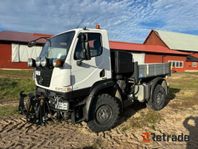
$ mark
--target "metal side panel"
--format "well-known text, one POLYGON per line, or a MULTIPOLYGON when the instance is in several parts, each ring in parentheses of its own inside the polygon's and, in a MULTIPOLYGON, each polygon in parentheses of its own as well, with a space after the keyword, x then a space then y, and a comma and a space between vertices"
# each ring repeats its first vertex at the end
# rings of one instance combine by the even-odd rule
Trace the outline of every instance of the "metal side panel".
POLYGON ((169 63, 163 63, 159 64, 147 64, 139 65, 139 78, 144 78, 158 76, 163 75, 167 75, 171 73, 170 71, 170 67, 169 63))
POLYGON ((147 70, 145 66, 147 65, 139 65, 139 78, 145 78, 143 77, 147 76, 147 70))

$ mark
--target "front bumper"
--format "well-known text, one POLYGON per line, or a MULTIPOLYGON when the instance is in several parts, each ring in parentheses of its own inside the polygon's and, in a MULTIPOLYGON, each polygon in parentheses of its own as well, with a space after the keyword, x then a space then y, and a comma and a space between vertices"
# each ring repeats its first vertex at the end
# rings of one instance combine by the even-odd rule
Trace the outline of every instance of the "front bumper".
POLYGON ((56 111, 69 111, 69 99, 71 99, 71 94, 69 93, 64 93, 52 91, 38 87, 36 89, 36 95, 38 96, 42 96, 48 101, 50 108, 56 111))

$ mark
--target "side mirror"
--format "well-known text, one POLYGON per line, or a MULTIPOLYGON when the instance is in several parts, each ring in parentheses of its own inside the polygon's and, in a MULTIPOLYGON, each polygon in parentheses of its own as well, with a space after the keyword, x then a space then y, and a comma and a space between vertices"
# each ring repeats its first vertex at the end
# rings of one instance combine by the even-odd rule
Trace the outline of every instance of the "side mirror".
POLYGON ((90 60, 91 58, 89 46, 88 39, 88 33, 81 33, 79 36, 79 38, 82 44, 81 43, 83 51, 81 52, 83 52, 83 56, 85 59, 86 60, 90 60))

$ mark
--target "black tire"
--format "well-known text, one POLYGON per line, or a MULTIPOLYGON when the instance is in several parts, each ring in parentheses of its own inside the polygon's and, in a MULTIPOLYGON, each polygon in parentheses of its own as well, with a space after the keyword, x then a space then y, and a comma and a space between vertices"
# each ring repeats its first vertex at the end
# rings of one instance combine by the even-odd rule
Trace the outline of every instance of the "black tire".
POLYGON ((153 94, 152 99, 149 100, 147 104, 148 106, 154 110, 158 111, 162 109, 163 109, 166 104, 166 92, 164 88, 159 84, 157 85, 156 85, 153 91, 153 94))
POLYGON ((91 105, 90 116, 90 120, 88 121, 88 125, 91 130, 95 132, 99 132, 108 130, 114 127, 115 126, 117 121, 119 117, 121 108, 118 100, 110 95, 106 94, 101 94, 99 95, 98 95, 94 101, 95 102, 91 105))

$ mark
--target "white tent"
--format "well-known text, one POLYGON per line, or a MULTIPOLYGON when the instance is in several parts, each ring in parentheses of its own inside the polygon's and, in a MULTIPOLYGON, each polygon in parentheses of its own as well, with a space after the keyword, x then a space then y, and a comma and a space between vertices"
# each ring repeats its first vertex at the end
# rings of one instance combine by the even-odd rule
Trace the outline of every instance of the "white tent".
POLYGON ((42 49, 42 47, 41 46, 37 46, 31 47, 31 48, 26 45, 14 44, 12 44, 12 62, 27 62, 28 58, 34 58, 34 59, 39 56, 42 49))

